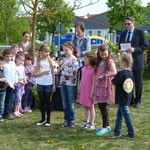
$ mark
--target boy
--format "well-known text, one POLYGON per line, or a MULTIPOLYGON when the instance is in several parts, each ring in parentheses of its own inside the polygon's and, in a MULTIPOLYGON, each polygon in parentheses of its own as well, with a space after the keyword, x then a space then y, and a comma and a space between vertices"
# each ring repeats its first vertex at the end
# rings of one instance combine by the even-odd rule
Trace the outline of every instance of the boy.
POLYGON ((116 124, 114 132, 109 136, 108 137, 108 138, 112 138, 119 137, 121 133, 122 118, 124 117, 126 126, 127 126, 128 130, 128 134, 124 135, 121 136, 124 138, 134 138, 135 134, 134 135, 134 130, 132 125, 132 121, 130 115, 129 109, 128 106, 129 106, 132 99, 133 93, 133 84, 134 86, 133 79, 133 75, 131 71, 130 70, 131 67, 133 62, 132 57, 131 55, 125 52, 122 55, 120 61, 119 59, 119 64, 122 69, 123 70, 119 71, 112 81, 112 82, 116 87, 115 96, 115 100, 117 104, 119 104, 118 110, 117 113, 116 124))
POLYGON ((17 73, 16 70, 16 66, 14 62, 10 60, 12 60, 12 54, 10 49, 7 49, 3 51, 3 55, 5 60, 4 63, 4 74, 8 82, 8 88, 6 90, 5 106, 5 114, 7 119, 9 120, 13 120, 15 118, 12 114, 12 108, 13 94, 13 90, 14 90, 16 85, 18 81, 17 73))
POLYGON ((6 90, 7 86, 6 87, 7 81, 7 80, 4 75, 3 71, 4 59, 1 55, 0 58, 0 122, 3 121, 2 114, 3 116, 4 108, 5 98, 6 94, 6 90))

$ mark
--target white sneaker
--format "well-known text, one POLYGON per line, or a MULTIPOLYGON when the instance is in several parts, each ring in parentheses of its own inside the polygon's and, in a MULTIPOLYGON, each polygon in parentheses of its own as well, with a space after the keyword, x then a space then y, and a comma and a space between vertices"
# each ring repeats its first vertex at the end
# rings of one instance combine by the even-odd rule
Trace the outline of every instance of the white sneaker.
POLYGON ((41 121, 35 124, 38 126, 42 125, 46 123, 46 120, 44 121, 41 120, 41 121))
POLYGON ((50 122, 46 122, 45 125, 45 126, 49 127, 51 125, 50 122))
POLYGON ((86 130, 91 130, 95 129, 95 125, 94 124, 89 122, 89 124, 88 122, 84 128, 86 130))
POLYGON ((84 128, 86 126, 87 122, 88 121, 84 121, 82 125, 79 127, 84 128))

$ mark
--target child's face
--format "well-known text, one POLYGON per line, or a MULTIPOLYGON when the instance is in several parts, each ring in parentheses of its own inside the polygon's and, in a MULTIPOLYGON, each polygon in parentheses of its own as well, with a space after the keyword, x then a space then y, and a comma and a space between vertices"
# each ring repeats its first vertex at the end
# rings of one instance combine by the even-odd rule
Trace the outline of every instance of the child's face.
POLYGON ((28 59, 25 59, 25 64, 26 66, 30 66, 32 63, 32 61, 28 59))
POLYGON ((86 67, 87 66, 91 65, 90 64, 88 57, 85 56, 84 59, 86 67))
POLYGON ((4 57, 7 62, 10 62, 12 58, 12 54, 6 54, 4 57))
POLYGON ((49 55, 49 50, 45 50, 40 52, 42 57, 43 58, 47 58, 49 55))
POLYGON ((16 65, 24 65, 24 59, 26 59, 22 56, 18 56, 20 57, 16 58, 16 65))
POLYGON ((1 70, 4 64, 4 61, 0 60, 0 68, 1 70))
POLYGON ((68 57, 72 55, 72 50, 68 47, 64 46, 63 49, 65 56, 68 57))
POLYGON ((13 47, 12 50, 13 55, 14 54, 17 54, 19 51, 19 47, 15 46, 17 47, 13 47))
POLYGON ((105 61, 108 57, 108 50, 106 50, 103 52, 99 50, 99 54, 102 60, 105 61))

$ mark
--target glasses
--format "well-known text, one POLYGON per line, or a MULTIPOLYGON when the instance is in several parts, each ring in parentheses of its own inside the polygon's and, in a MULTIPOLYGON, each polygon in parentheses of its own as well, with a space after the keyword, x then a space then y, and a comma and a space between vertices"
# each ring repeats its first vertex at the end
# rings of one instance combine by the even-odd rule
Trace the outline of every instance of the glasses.
POLYGON ((130 25, 132 23, 125 23, 125 25, 130 25))

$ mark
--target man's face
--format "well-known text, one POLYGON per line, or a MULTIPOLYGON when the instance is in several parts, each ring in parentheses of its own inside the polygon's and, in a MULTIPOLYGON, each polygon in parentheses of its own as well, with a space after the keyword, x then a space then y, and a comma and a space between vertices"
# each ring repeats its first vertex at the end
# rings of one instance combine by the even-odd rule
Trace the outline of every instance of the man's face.
POLYGON ((135 24, 135 22, 133 22, 130 20, 126 19, 125 22, 125 26, 128 31, 131 31, 133 28, 135 24))

